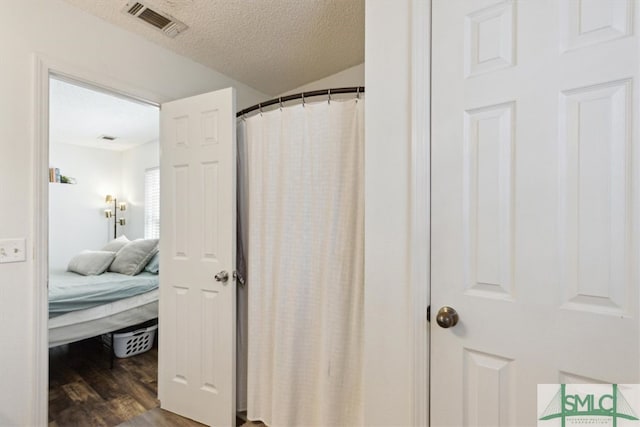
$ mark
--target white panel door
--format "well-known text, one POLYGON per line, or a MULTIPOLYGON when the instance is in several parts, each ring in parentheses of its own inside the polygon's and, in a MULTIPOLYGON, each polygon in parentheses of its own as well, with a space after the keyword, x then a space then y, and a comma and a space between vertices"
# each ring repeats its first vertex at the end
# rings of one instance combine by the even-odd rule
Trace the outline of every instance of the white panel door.
POLYGON ((162 408, 212 426, 228 426, 235 424, 236 287, 231 275, 235 267, 236 220, 235 163, 236 155, 235 92, 230 88, 163 104, 161 110, 161 199, 159 361, 158 390, 162 408), (218 280, 214 277, 221 272, 228 272, 228 281, 218 280))
POLYGON ((432 269, 431 425, 506 426, 536 425, 536 384, 585 382, 640 383, 638 301, 639 297, 640 191, 638 128, 638 3, 624 0, 533 0, 511 1, 481 0, 433 0, 432 101, 432 269), (460 323, 449 329, 436 324, 438 310, 446 305, 456 309, 460 323))

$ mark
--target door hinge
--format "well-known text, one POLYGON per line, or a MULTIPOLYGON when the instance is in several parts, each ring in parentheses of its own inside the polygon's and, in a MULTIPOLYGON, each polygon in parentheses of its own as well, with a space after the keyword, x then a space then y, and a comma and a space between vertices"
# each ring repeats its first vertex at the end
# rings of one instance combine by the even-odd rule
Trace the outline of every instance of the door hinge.
POLYGON ((238 271, 234 271, 233 273, 233 277, 238 283, 241 287, 244 287, 245 285, 245 280, 242 276, 238 271))
POLYGON ((427 321, 430 322, 431 310, 430 304, 427 308, 427 313, 426 318, 427 316, 427 321))

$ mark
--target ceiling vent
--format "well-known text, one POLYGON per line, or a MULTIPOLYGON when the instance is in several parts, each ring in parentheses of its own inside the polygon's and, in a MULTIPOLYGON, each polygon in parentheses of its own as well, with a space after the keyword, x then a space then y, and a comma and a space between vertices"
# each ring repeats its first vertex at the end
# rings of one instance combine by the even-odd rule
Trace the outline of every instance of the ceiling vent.
POLYGON ((188 27, 187 25, 177 20, 171 16, 165 13, 159 12, 148 7, 140 2, 128 2, 123 10, 123 12, 139 19, 159 30, 169 37, 174 38, 180 33, 185 31, 188 27))
POLYGON ((103 135, 99 137, 97 138, 102 141, 111 142, 117 139, 116 137, 107 135, 103 135))

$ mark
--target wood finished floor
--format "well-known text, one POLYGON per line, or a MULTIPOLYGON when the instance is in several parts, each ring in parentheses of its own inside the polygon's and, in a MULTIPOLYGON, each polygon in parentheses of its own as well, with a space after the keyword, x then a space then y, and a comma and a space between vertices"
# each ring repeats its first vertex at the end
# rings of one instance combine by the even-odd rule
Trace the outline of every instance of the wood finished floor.
POLYGON ((188 419, 179 416, 173 413, 164 410, 158 407, 157 407, 117 426, 119 427, 147 427, 151 426, 156 427, 203 427, 204 425, 188 419))
POLYGON ((109 368, 109 354, 98 338, 50 349, 49 378, 49 427, 99 427, 137 427, 142 426, 201 427, 201 424, 160 409, 157 394, 157 348, 153 348, 148 352, 125 359, 115 359, 113 370, 109 368))

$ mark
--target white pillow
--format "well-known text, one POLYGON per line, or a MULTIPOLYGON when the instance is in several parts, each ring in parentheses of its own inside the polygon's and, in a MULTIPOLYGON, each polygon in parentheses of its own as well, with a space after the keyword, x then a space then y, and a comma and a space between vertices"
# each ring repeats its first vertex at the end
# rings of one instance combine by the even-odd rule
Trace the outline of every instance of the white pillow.
POLYGON ((124 235, 112 240, 100 250, 104 251, 108 251, 117 252, 129 243, 131 241, 124 235))
POLYGON ((135 275, 141 272, 158 250, 158 239, 138 239, 128 243, 128 244, 118 251, 115 258, 109 267, 109 271, 115 272, 128 275, 135 275))
POLYGON ((68 266, 68 271, 74 272, 83 275, 98 275, 104 273, 115 258, 116 253, 112 251, 95 251, 85 250, 72 258, 68 266))

